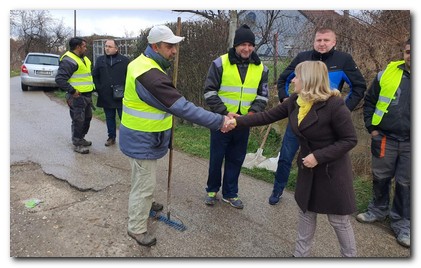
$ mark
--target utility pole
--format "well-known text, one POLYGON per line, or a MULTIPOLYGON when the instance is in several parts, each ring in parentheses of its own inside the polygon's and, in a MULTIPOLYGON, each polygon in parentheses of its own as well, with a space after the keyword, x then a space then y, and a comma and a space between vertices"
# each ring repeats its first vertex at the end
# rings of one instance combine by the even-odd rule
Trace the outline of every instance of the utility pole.
POLYGON ((74 37, 76 37, 76 10, 74 10, 74 37))
POLYGON ((277 81, 277 72, 278 56, 278 33, 275 33, 274 38, 274 52, 273 56, 274 58, 274 81, 277 81))

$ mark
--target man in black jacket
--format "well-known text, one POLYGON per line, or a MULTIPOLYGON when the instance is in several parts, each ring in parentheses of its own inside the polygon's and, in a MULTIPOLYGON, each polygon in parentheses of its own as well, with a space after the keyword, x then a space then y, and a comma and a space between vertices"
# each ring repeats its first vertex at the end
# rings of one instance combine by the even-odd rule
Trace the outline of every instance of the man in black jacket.
POLYGON ((109 146, 115 144, 116 136, 116 111, 120 119, 122 115, 122 98, 113 98, 113 89, 120 87, 124 87, 126 78, 127 68, 129 62, 128 58, 118 53, 118 46, 115 40, 110 39, 105 42, 105 55, 99 56, 96 61, 93 71, 93 78, 98 95, 97 106, 103 108, 106 118, 106 122, 108 133, 108 138, 104 146, 109 146))
MULTIPOLYGON (((233 47, 225 54, 213 61, 209 69, 205 84, 204 96, 206 103, 213 112, 227 116, 231 118, 238 116, 264 111, 268 101, 268 69, 261 61, 255 51, 255 35, 247 25, 243 25, 235 31, 233 47)), ((205 204, 212 206, 216 204, 217 194, 222 185, 222 200, 235 208, 242 209, 244 205, 238 196, 238 180, 240 172, 246 153, 249 135, 249 128, 240 128, 226 133, 211 130, 210 139, 210 156, 209 171, 207 183, 205 204), (223 177, 221 170, 224 161, 224 172, 223 177)))
POLYGON ((410 247, 410 212, 411 156, 410 130, 411 124, 410 115, 411 93, 410 70, 410 61, 411 47, 409 39, 404 46, 403 55, 404 60, 390 62, 386 69, 377 75, 366 95, 364 105, 364 117, 365 125, 372 138, 371 144, 373 185, 373 199, 368 207, 368 211, 357 215, 357 221, 370 223, 383 220, 389 215, 391 227, 395 234, 398 243, 405 247, 410 247), (393 205, 389 208, 391 181, 395 178, 393 205))
POLYGON ((63 90, 67 91, 66 97, 67 103, 70 109, 70 115, 72 120, 72 124, 71 128, 72 132, 72 142, 74 146, 74 151, 78 153, 85 154, 89 153, 89 149, 87 147, 92 145, 92 142, 85 140, 85 136, 88 132, 92 116, 92 92, 94 89, 93 79, 91 73, 91 61, 85 56, 87 41, 79 37, 70 38, 69 44, 70 50, 63 54, 60 60, 59 68, 55 80, 58 86, 63 90))
MULTIPOLYGON (((345 82, 349 85, 350 91, 345 100, 346 105, 350 111, 354 110, 364 96, 366 89, 366 83, 364 78, 358 68, 351 55, 347 53, 335 50, 336 42, 336 34, 332 29, 326 28, 321 28, 316 31, 314 42, 314 49, 299 53, 285 70, 281 74, 278 80, 278 93, 279 101, 282 102, 289 97, 289 86, 292 80, 295 76, 295 67, 300 63, 304 61, 321 61, 325 63, 328 69, 329 75, 330 87, 341 91, 345 82)), ((291 129, 289 123, 284 135, 280 151, 277 170, 275 174, 274 187, 271 195, 269 199, 269 204, 274 205, 278 203, 285 187, 288 181, 292 162, 299 147, 297 139, 291 129)))

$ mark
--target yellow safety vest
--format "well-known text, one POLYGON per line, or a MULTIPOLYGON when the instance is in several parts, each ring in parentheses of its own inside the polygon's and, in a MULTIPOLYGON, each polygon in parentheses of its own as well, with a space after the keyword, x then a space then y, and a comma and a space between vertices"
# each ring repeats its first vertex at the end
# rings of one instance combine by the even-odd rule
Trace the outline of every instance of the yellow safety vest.
POLYGON ((128 65, 123 103, 122 117, 121 124, 130 129, 146 132, 159 132, 167 130, 172 127, 172 115, 149 105, 140 99, 136 91, 136 78, 153 68, 156 68, 165 73, 159 65, 153 60, 147 57, 142 54, 134 60, 128 65))
POLYGON ((236 64, 231 64, 227 54, 221 56, 222 60, 222 67, 223 71, 220 90, 218 91, 218 95, 224 103, 228 111, 229 112, 236 113, 239 109, 242 115, 247 114, 250 108, 251 104, 255 99, 257 95, 257 91, 262 75, 264 67, 262 63, 259 65, 249 64, 244 83, 243 84, 236 64))
POLYGON ((91 72, 91 61, 85 55, 83 59, 85 63, 75 54, 71 52, 67 51, 60 59, 60 61, 65 57, 63 56, 67 56, 75 60, 78 65, 78 69, 74 72, 68 81, 72 87, 82 93, 90 92, 93 91, 94 87, 93 78, 91 72))
POLYGON ((372 125, 378 125, 381 121, 385 113, 389 112, 387 109, 391 102, 394 98, 396 92, 401 82, 402 77, 403 73, 403 70, 397 67, 405 63, 404 61, 393 61, 395 62, 390 62, 381 76, 379 82, 381 90, 380 89, 379 98, 376 104, 376 108, 372 118, 372 125))

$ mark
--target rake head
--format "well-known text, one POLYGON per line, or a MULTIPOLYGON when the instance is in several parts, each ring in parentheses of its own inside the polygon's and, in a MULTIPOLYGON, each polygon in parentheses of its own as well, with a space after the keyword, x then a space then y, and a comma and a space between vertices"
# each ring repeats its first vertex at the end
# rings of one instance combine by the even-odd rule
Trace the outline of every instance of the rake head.
POLYGON ((174 228, 177 230, 181 231, 185 231, 187 228, 182 222, 178 222, 171 220, 168 218, 164 216, 159 213, 159 214, 154 211, 150 211, 150 215, 148 216, 155 218, 174 228))

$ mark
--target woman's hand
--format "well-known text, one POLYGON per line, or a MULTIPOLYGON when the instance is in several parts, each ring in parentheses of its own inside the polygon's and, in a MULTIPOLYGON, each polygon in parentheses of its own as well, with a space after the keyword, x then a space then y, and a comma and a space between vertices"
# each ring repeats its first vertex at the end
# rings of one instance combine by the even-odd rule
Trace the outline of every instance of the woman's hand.
POLYGON ((305 167, 310 168, 314 168, 318 163, 318 162, 314 156, 312 152, 311 154, 307 155, 306 157, 302 158, 303 164, 305 167))

